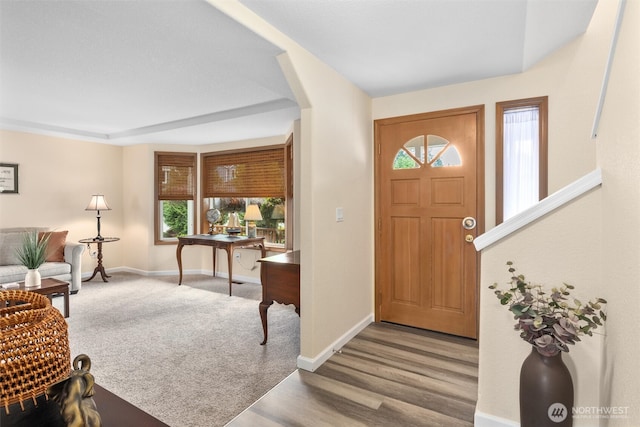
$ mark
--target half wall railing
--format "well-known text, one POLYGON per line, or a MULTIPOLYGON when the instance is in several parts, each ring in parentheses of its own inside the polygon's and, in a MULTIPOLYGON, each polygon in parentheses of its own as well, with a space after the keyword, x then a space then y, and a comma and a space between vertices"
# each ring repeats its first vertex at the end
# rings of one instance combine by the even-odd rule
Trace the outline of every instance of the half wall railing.
POLYGON ((577 180, 547 197, 528 209, 508 219, 502 223, 476 238, 474 242, 477 252, 493 244, 564 205, 602 184, 602 175, 600 169, 597 169, 577 180))

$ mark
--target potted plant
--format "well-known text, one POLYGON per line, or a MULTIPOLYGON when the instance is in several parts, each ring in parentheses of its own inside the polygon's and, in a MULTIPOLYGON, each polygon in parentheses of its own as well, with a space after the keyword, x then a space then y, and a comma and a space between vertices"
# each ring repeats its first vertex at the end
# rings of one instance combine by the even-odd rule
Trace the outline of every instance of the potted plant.
POLYGON ((520 337, 532 345, 532 352, 523 363, 520 376, 520 410, 521 426, 572 426, 571 409, 573 405, 573 385, 570 373, 562 361, 561 353, 569 351, 569 346, 581 341, 580 336, 592 336, 595 329, 606 321, 606 315, 602 307, 607 301, 601 298, 596 298, 585 304, 570 296, 575 287, 566 283, 547 292, 542 285, 527 282, 524 275, 518 273, 510 260, 507 264, 511 277, 508 290, 500 290, 496 282, 490 286, 501 304, 507 306, 517 321, 513 328, 520 332, 520 337))
POLYGON ((46 260, 47 245, 49 240, 50 234, 46 233, 42 235, 42 238, 39 238, 37 231, 32 233, 25 233, 22 246, 18 248, 16 253, 17 257, 22 264, 27 267, 28 271, 25 277, 25 287, 36 287, 41 285, 41 277, 38 269, 46 260))

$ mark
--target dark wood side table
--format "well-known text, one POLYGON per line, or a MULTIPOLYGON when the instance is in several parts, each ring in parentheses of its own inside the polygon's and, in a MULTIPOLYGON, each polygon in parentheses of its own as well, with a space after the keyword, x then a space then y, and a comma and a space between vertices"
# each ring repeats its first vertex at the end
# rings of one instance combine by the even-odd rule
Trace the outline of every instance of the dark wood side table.
POLYGON ((275 302, 286 304, 294 304, 296 313, 300 316, 300 251, 294 251, 260 259, 261 265, 261 278, 263 295, 262 301, 259 305, 260 315, 263 327, 264 339, 261 345, 266 344, 268 336, 267 319, 267 309, 275 302))
MULTIPOLYGON (((168 425, 100 386, 95 384, 93 397, 100 415, 103 427, 169 427, 168 425)), ((35 407, 31 400, 24 401, 25 411, 21 410, 18 404, 11 405, 10 414, 6 414, 4 407, 0 409, 0 426, 5 427, 65 427, 66 425, 62 418, 58 404, 51 400, 46 400, 44 396, 39 396, 35 407)))
POLYGON ((106 237, 101 239, 92 238, 79 240, 79 242, 85 244, 89 247, 93 243, 97 244, 97 265, 93 272, 92 276, 82 282, 87 282, 91 280, 95 277, 99 271, 104 282, 108 282, 107 278, 112 276, 107 275, 102 262, 103 257, 102 250, 102 244, 107 243, 119 241, 120 239, 116 237, 106 237))
POLYGON ((266 252, 264 242, 264 237, 249 238, 244 236, 231 236, 222 234, 210 235, 205 233, 200 235, 195 235, 178 237, 178 244, 176 254, 179 271, 179 281, 178 285, 181 285, 183 272, 182 271, 182 250, 185 245, 198 245, 211 246, 213 253, 213 275, 215 278, 216 272, 216 249, 220 249, 225 250, 227 254, 228 267, 229 297, 232 293, 232 275, 233 253, 235 249, 242 248, 259 248, 261 251, 261 256, 265 258, 266 252))
POLYGON ((52 295, 62 293, 64 297, 64 317, 69 318, 69 283, 64 281, 52 278, 46 278, 41 280, 41 284, 40 287, 25 287, 24 282, 18 282, 19 290, 33 292, 47 296, 50 301, 52 300, 52 295))

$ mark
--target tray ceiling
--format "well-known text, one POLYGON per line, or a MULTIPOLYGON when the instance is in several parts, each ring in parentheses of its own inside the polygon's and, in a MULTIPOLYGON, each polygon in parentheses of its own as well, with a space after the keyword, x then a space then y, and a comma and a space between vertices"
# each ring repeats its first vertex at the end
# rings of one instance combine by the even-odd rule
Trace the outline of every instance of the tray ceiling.
MULTIPOLYGON (((149 142, 184 144, 205 144, 285 134, 300 111, 275 58, 283 52, 203 0, 131 1, 104 0, 100 1, 74 0, 44 1, 1 0, 0 11, 0 127, 61 135, 121 145, 149 142)), ((245 5, 375 98, 381 96, 521 72, 584 32, 595 9, 596 0, 421 0, 380 0, 358 1, 318 0, 239 0, 245 5)))

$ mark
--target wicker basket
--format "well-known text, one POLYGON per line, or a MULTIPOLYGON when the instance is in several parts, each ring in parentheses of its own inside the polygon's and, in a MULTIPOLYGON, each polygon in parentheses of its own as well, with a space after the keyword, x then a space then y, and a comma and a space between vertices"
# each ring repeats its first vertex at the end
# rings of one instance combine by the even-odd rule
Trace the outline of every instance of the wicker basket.
POLYGON ((71 366, 67 325, 61 313, 52 305, 47 297, 36 293, 18 290, 0 291, 0 403, 9 413, 9 406, 18 402, 24 411, 23 400, 35 399, 46 391, 47 387, 58 381, 65 379, 70 374, 71 366))

